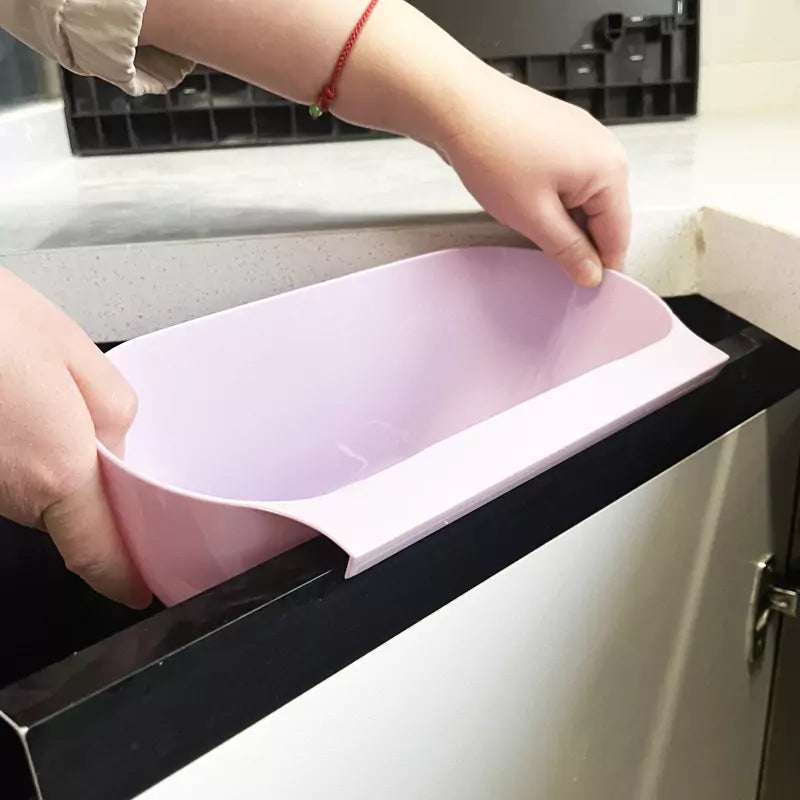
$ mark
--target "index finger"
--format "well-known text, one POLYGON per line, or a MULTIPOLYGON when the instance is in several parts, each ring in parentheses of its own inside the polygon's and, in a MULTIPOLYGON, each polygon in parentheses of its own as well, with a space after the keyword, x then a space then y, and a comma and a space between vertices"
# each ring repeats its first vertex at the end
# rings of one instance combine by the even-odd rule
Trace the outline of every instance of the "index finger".
POLYGON ((627 186, 623 184, 619 186, 606 187, 591 198, 583 207, 586 214, 588 229, 600 257, 605 268, 619 270, 623 267, 629 244, 631 229, 631 209, 627 186))

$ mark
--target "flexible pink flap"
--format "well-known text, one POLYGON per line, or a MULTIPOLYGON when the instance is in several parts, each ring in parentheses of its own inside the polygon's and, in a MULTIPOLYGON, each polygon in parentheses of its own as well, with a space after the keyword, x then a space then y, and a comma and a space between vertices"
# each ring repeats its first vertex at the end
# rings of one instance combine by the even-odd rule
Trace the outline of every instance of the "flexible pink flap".
MULTIPOLYGON (((537 251, 511 248, 475 248, 446 251, 404 261, 217 314, 137 339, 112 351, 111 357, 140 395, 140 412, 129 436, 124 463, 101 451, 114 464, 113 482, 130 481, 161 489, 160 509, 173 496, 237 508, 256 508, 294 519, 330 537, 351 555, 349 574, 358 572, 640 415, 706 377, 722 364, 726 356, 689 332, 658 297, 626 277, 611 273, 597 292, 574 287, 551 260, 537 251)), ((129 541, 151 535, 126 526, 129 541)), ((204 548, 215 533, 204 530, 204 548)))
POLYGON ((725 361, 725 356, 701 342, 676 320, 677 329, 643 353, 636 353, 555 388, 430 447, 388 469, 323 496, 286 503, 265 503, 262 507, 290 517, 323 532, 349 554, 348 577, 358 573, 527 480, 673 398, 700 381, 725 361))

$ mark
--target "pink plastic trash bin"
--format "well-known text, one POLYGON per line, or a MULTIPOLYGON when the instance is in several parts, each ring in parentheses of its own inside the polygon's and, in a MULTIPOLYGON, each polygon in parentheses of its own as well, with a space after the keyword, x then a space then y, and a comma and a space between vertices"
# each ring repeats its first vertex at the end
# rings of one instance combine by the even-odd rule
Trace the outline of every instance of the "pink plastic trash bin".
POLYGON ((98 445, 111 503, 121 531, 144 578, 163 603, 177 603, 321 533, 349 553, 348 576, 358 573, 640 416, 714 373, 727 357, 690 332, 655 294, 622 275, 610 273, 598 292, 575 287, 549 258, 531 249, 473 248, 444 251, 395 263, 208 316, 135 339, 108 354, 139 395, 140 408, 122 461, 98 445))

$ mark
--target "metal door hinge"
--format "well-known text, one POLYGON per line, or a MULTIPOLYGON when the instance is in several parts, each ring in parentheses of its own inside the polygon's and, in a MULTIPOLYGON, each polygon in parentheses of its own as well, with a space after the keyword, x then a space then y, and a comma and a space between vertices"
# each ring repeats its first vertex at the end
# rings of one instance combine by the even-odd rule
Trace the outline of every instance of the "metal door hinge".
POLYGON ((748 611, 746 640, 748 664, 756 664, 764 654, 770 621, 778 614, 796 618, 800 609, 800 587, 789 585, 784 581, 778 579, 775 569, 775 555, 769 554, 762 557, 757 564, 748 611))

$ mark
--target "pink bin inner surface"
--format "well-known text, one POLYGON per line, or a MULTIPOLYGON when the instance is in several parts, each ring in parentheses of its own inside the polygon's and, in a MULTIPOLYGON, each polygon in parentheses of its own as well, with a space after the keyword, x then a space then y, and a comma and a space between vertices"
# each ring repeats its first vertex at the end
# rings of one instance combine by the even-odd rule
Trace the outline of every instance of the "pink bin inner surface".
POLYGON ((141 338, 112 351, 111 357, 139 395, 140 411, 127 439, 126 466, 149 479, 188 492, 241 501, 286 501, 323 495, 386 469, 440 441, 580 375, 656 342, 671 332, 672 314, 655 298, 643 303, 641 286, 613 274, 599 292, 577 288, 541 253, 519 249, 477 248, 432 254, 223 312, 141 338))

